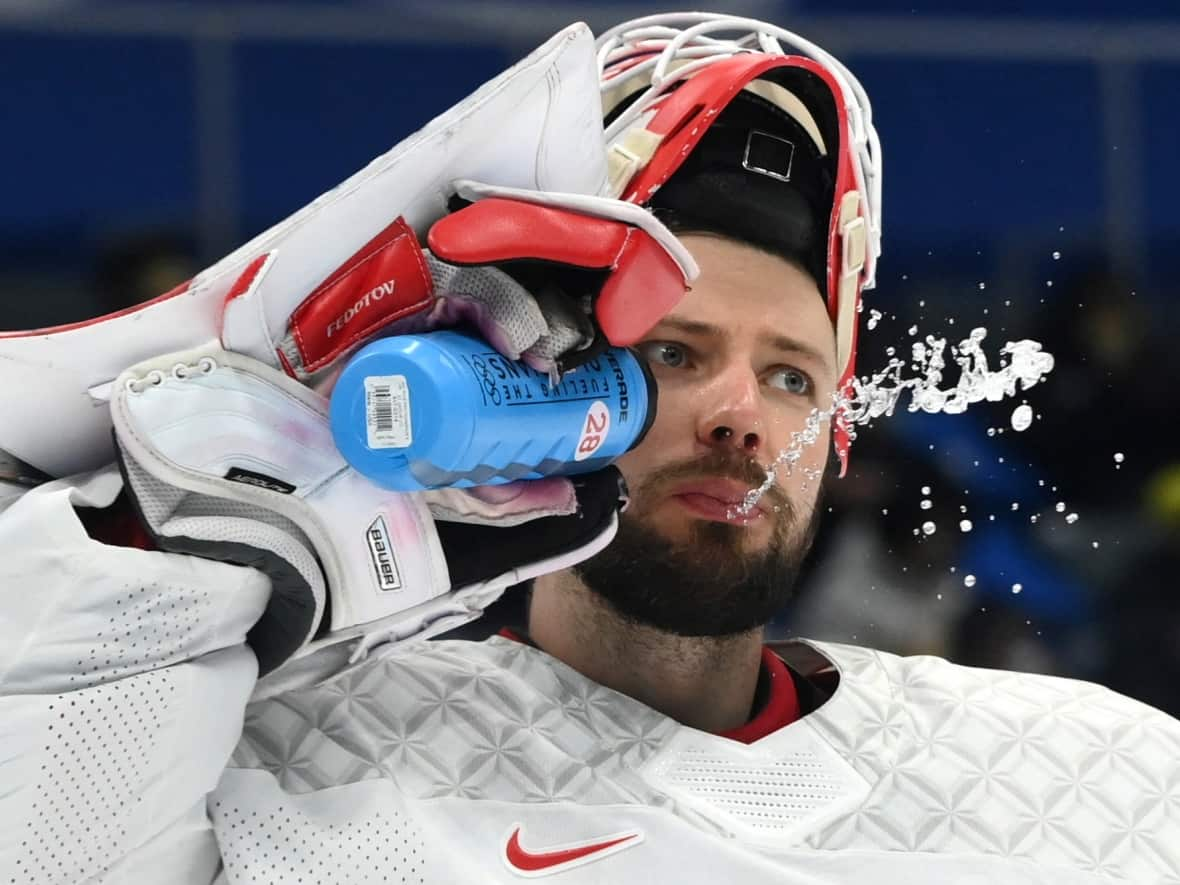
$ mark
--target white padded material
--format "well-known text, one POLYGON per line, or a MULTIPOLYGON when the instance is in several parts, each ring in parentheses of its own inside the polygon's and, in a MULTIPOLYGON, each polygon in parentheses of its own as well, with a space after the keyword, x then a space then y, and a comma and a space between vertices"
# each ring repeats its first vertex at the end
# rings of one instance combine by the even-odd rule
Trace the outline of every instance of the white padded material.
POLYGON ((869 785, 804 721, 748 745, 688 729, 680 730, 642 769, 647 782, 715 821, 719 826, 750 842, 783 845, 796 841, 801 834, 858 806, 869 792, 869 785))
MULTIPOLYGON (((317 881, 363 885, 389 883, 416 885, 437 880, 430 876, 431 856, 422 831, 396 801, 381 801, 372 791, 343 788, 319 794, 299 795, 283 792, 272 775, 261 772, 243 772, 230 769, 223 780, 252 797, 248 805, 229 795, 211 797, 208 811, 216 829, 220 851, 227 867, 234 871, 235 881, 256 882, 262 885, 317 881)), ((393 794, 391 784, 376 793, 393 794)))
POLYGON ((293 310, 344 261, 400 215, 420 234, 445 213, 452 180, 461 176, 513 187, 594 194, 605 188, 606 166, 592 35, 583 23, 564 29, 524 59, 331 190, 196 276, 185 292, 98 321, 30 332, 0 333, 0 448, 57 477, 97 467, 111 460, 110 419, 96 399, 101 388, 129 366, 150 357, 213 341, 277 365, 274 343, 283 336, 293 310), (270 259, 255 285, 222 316, 226 295, 250 262, 269 253, 270 259))

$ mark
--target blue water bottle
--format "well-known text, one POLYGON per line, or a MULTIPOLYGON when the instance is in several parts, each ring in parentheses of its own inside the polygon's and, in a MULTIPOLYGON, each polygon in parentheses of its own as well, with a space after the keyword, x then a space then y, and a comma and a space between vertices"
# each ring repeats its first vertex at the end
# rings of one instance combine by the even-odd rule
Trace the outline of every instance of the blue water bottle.
POLYGON ((631 351, 614 347, 551 383, 548 375, 506 358, 477 337, 454 331, 388 337, 368 344, 354 355, 340 376, 330 399, 330 421, 335 443, 349 464, 376 484, 399 491, 501 484, 515 480, 588 472, 605 466, 640 442, 655 418, 656 388, 648 367, 631 351))

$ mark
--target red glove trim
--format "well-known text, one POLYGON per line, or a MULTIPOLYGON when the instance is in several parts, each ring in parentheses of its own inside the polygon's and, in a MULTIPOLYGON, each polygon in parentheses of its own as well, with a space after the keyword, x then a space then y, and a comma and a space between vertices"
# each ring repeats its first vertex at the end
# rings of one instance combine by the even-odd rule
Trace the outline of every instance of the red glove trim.
POLYGON ((427 308, 433 302, 433 282, 414 232, 400 216, 346 261, 310 294, 292 315, 291 330, 306 372, 313 372, 329 364, 354 345, 393 321, 427 308))
POLYGON ((519 259, 543 260, 586 269, 614 269, 631 227, 623 222, 586 215, 564 208, 502 198, 488 197, 442 219, 428 231, 428 246, 435 255, 453 264, 464 265, 494 264, 519 259))
POLYGON ((585 269, 602 269, 611 271, 595 303, 596 318, 609 343, 627 347, 642 338, 683 296, 686 290, 683 272, 666 250, 645 232, 622 221, 591 216, 567 209, 490 196, 438 221, 429 231, 428 246, 435 255, 456 265, 491 264, 519 259, 542 260, 585 269))
POLYGON ((595 304, 596 317, 608 341, 614 346, 629 346, 635 344, 679 302, 686 290, 683 273, 669 254, 654 240, 638 229, 632 228, 619 258, 615 272, 608 278, 595 304))

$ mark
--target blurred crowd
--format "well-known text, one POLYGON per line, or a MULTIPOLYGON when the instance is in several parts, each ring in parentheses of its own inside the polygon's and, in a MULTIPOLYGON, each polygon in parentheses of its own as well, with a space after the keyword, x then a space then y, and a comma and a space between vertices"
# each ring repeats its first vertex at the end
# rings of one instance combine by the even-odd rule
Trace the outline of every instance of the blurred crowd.
MULTIPOLYGON (((968 665, 1029 670, 1095 680, 1180 716, 1180 609, 1172 592, 1180 566, 1180 451, 1165 429, 1180 399, 1173 390, 1180 367, 1169 329, 1131 279, 1102 265, 1073 262, 1073 277, 1060 280, 1051 293, 1009 292, 1012 315, 982 296, 955 321, 926 294, 938 284, 887 283, 869 297, 886 314, 876 331, 862 330, 859 374, 884 367, 886 348, 907 351, 914 329, 958 340, 975 324, 989 327, 986 351, 995 358, 1003 341, 1031 337, 1056 358, 1047 381, 1000 403, 980 403, 957 417, 909 412, 903 397, 894 415, 859 429, 846 479, 829 478, 822 505, 828 510, 795 600, 771 626, 771 634, 848 642, 905 654, 938 654, 968 665), (1027 400, 1036 418, 1023 432, 1012 427, 1012 410, 1027 400)), ((199 267, 192 240, 180 233, 147 233, 103 248, 78 299, 0 301, 0 329, 73 321, 137 304, 189 278, 199 267)), ((508 595, 479 630, 522 621, 522 593, 508 595)))

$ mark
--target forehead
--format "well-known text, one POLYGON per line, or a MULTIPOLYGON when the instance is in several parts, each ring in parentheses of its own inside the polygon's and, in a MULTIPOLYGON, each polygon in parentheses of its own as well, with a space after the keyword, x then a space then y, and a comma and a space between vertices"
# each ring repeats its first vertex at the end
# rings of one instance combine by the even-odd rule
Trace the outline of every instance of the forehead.
POLYGON ((680 238, 700 265, 700 275, 684 298, 670 314, 670 319, 708 324, 735 338, 763 339, 773 336, 788 336, 816 350, 834 372, 836 359, 834 330, 823 298, 816 284, 803 269, 781 257, 726 238, 705 234, 683 234, 680 238))

